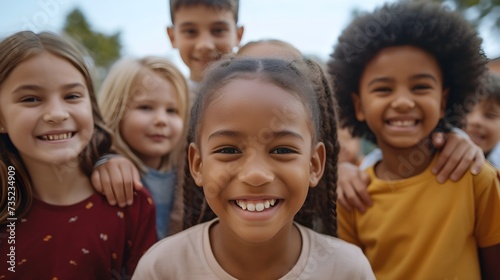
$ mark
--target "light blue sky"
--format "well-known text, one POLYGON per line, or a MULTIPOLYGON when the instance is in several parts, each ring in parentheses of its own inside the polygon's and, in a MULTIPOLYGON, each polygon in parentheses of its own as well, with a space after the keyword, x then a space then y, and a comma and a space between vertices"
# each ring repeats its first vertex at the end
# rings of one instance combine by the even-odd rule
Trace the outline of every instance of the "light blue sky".
MULTIPOLYGON (((169 15, 168 0, 27 0, 0 0, 0 37, 5 37, 14 32, 26 29, 37 31, 48 30, 58 32, 62 27, 66 14, 75 7, 80 7, 94 29, 105 33, 122 32, 123 55, 128 56, 161 55, 171 58, 185 72, 177 50, 172 49, 165 31, 166 26, 171 24, 169 15)), ((284 40, 294 45, 306 54, 314 54, 326 60, 341 30, 345 27, 350 19, 351 11, 355 7, 370 11, 388 0, 352 0, 348 1, 338 0, 240 0, 240 24, 246 27, 242 43, 263 38, 274 38, 284 40)), ((491 57, 500 56, 500 49, 497 42, 491 40, 486 32, 482 32, 485 42, 484 46, 486 54, 491 57)))

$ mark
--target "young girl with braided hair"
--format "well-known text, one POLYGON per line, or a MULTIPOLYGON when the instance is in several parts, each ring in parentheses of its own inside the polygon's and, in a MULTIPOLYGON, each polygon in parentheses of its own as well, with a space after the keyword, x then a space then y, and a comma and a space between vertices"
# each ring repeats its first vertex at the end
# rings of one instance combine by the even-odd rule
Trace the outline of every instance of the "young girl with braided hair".
MULTIPOLYGON (((359 249, 335 238, 335 228, 329 225, 335 220, 334 183, 318 184, 323 174, 328 148, 334 160, 338 151, 335 136, 327 137, 321 132, 322 116, 312 79, 306 74, 312 69, 301 62, 270 59, 236 59, 218 62, 208 71, 191 113, 188 154, 190 175, 185 182, 185 223, 189 228, 154 245, 141 260, 133 279, 330 279, 374 279, 371 269, 359 249), (324 235, 311 230, 322 226, 324 235), (333 143, 323 144, 322 138, 333 139, 333 143)), ((332 160, 325 171, 335 177, 336 166, 332 160)), ((334 125, 331 132, 335 133, 334 125)))

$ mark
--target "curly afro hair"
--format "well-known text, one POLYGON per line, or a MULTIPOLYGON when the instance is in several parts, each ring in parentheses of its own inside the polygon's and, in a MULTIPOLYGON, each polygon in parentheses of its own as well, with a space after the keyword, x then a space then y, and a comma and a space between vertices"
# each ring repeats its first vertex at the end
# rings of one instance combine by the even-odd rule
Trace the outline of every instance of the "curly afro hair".
POLYGON ((484 73, 486 60, 484 53, 481 47, 482 41, 473 27, 469 25, 462 16, 438 4, 417 2, 401 2, 392 4, 387 4, 371 13, 362 15, 353 21, 342 33, 328 63, 328 70, 333 79, 334 92, 340 108, 339 116, 340 126, 349 128, 354 136, 363 137, 375 143, 376 139, 365 122, 359 122, 356 118, 351 93, 359 93, 359 82, 365 67, 378 52, 387 47, 409 45, 418 47, 433 55, 440 66, 443 76, 443 87, 449 89, 446 107, 446 115, 437 128, 445 131, 451 126, 460 127, 466 113, 470 111, 477 98, 475 93, 480 87, 480 76, 484 73))

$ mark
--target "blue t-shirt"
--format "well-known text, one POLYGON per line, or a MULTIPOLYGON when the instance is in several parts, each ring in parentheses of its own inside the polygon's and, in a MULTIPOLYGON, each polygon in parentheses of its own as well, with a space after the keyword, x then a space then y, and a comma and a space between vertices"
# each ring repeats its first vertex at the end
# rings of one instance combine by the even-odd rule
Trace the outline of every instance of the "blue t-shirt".
POLYGON ((150 193, 156 208, 156 216, 157 236, 159 240, 167 236, 171 210, 172 210, 177 180, 176 175, 176 171, 175 169, 165 172, 161 172, 147 167, 147 173, 142 176, 141 181, 150 193))
POLYGON ((500 169, 500 141, 499 144, 498 142, 492 150, 491 150, 486 159, 492 164, 495 168, 500 169))

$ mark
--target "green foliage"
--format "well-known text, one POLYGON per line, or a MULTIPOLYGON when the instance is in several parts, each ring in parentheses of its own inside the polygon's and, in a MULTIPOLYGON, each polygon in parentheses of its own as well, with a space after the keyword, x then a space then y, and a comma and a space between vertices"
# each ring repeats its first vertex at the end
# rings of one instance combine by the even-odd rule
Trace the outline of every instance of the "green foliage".
POLYGON ((479 26, 483 24, 489 25, 493 27, 494 33, 499 36, 495 38, 500 38, 500 0, 449 0, 444 2, 449 2, 453 4, 457 9, 460 12, 475 26, 479 26))
POLYGON ((102 33, 95 31, 93 31, 90 25, 87 21, 84 15, 79 9, 75 9, 68 14, 63 29, 64 32, 80 42, 90 53, 96 66, 100 68, 109 68, 111 64, 119 58, 121 53, 120 32, 108 36, 102 33))

